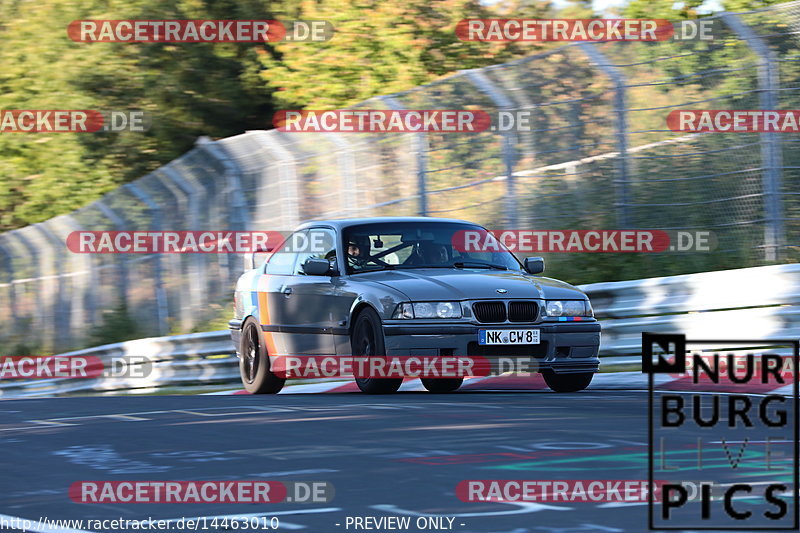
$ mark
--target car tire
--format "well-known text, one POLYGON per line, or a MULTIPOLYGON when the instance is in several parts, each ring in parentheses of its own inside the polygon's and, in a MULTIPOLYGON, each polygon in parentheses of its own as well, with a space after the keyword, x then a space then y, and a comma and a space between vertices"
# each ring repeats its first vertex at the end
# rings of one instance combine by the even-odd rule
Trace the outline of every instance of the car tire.
POLYGON ((463 383, 463 378, 424 378, 420 380, 427 391, 435 393, 447 393, 456 391, 463 383))
POLYGON ((269 354, 265 344, 263 333, 259 324, 252 316, 243 323, 240 344, 240 359, 239 363, 241 380, 246 390, 253 394, 276 394, 284 387, 285 379, 277 376, 270 371, 270 363, 269 354))
POLYGON ((565 393, 581 391, 587 388, 592 381, 594 373, 591 372, 577 373, 557 374, 551 370, 546 370, 542 372, 543 378, 548 387, 555 392, 565 393))
MULTIPOLYGON (((385 356, 385 342, 380 319, 377 313, 371 308, 366 308, 356 316, 351 335, 351 353, 355 357, 385 356)), ((402 383, 402 378, 357 378, 356 383, 362 392, 370 394, 386 394, 396 392, 402 383)))

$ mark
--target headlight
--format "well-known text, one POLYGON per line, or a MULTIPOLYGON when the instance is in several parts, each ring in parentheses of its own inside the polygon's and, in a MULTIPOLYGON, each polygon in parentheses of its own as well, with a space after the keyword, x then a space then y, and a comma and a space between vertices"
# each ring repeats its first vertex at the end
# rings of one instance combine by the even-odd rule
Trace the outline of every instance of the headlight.
POLYGON ((546 303, 545 312, 546 316, 557 317, 593 316, 593 311, 588 300, 548 300, 546 303))
POLYGON ((414 318, 412 306, 410 303, 400 303, 397 307, 392 317, 394 319, 410 319, 414 318))
POLYGON ((585 312, 585 307, 583 301, 564 301, 564 316, 584 316, 585 312))
POLYGON ((546 302, 546 312, 547 316, 562 316, 563 312, 563 302, 561 301, 552 300, 546 302))
POLYGON ((403 303, 398 306, 393 314, 393 319, 408 319, 415 318, 419 319, 438 318, 461 318, 461 308, 459 302, 417 302, 413 303, 403 303))

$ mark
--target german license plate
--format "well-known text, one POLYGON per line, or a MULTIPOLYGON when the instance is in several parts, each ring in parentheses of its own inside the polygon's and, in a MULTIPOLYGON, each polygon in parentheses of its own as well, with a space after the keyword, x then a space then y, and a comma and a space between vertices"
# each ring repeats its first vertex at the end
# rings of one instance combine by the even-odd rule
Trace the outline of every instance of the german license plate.
POLYGON ((505 345, 536 344, 540 344, 540 330, 536 329, 497 330, 485 330, 481 329, 478 333, 478 340, 480 345, 505 345))

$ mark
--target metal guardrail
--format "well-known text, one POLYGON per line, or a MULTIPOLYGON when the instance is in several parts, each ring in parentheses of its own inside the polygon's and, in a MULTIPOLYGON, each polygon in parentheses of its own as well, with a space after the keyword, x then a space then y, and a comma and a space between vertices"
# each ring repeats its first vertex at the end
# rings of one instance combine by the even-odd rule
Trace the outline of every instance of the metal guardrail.
MULTIPOLYGON (((638 365, 642 332, 683 332, 691 339, 774 339, 800 338, 800 263, 586 285, 580 286, 590 297, 603 327, 601 351, 603 362, 601 368, 628 367, 638 365)), ((80 379, 10 380, 0 383, 0 397, 30 397, 77 393, 99 393, 123 390, 149 392, 170 387, 222 384, 234 386, 239 383, 238 366, 228 330, 185 335, 148 338, 107 345, 66 353, 60 356, 97 356, 105 361, 144 356, 152 368, 146 377, 109 377, 80 379)))
MULTIPOLYGON (((72 231, 292 230, 300 220, 363 216, 424 214, 466 219, 493 229, 604 229, 701 230, 714 232, 719 246, 712 252, 686 252, 679 257, 697 270, 773 264, 798 254, 794 244, 800 234, 798 179, 800 135, 790 133, 684 134, 667 129, 664 117, 676 109, 797 109, 800 104, 800 74, 797 51, 800 44, 800 0, 745 13, 718 15, 704 19, 714 23, 714 41, 571 43, 510 62, 460 72, 419 87, 353 104, 354 109, 479 109, 493 115, 501 111, 528 118, 529 128, 458 135, 432 132, 370 134, 258 130, 211 142, 205 137, 183 156, 75 211, 0 235, 0 353, 61 352, 91 343, 91 324, 104 327, 109 311, 125 312, 144 335, 165 335, 172 329, 190 332, 216 315, 215 303, 226 300, 239 271, 239 258, 223 254, 78 254, 66 251, 65 242, 72 231)), ((610 268, 603 253, 553 257, 571 277, 582 271, 610 268)), ((675 253, 652 253, 649 262, 656 271, 673 265, 675 253)))
POLYGON ((603 355, 640 354, 641 332, 683 332, 691 339, 741 339, 800 338, 800 264, 787 264, 618 282, 598 283, 580 286, 587 293, 603 326, 601 349, 603 355))
POLYGON ((152 392, 162 388, 214 384, 232 384, 240 382, 238 366, 228 330, 183 335, 147 338, 106 345, 60 354, 64 357, 92 356, 98 357, 106 363, 113 361, 131 361, 130 374, 138 373, 132 366, 139 364, 151 366, 144 377, 131 376, 127 377, 67 378, 24 380, 17 379, 0 381, 0 398, 46 396, 77 393, 98 393, 127 390, 142 392, 152 392))

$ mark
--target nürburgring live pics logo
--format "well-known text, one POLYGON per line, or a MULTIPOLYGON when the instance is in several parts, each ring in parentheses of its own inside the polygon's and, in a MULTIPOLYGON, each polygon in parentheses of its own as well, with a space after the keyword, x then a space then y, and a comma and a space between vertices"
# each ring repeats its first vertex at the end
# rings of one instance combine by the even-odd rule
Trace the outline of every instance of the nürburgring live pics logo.
POLYGON ((642 369, 648 376, 649 418, 649 491, 651 495, 655 478, 662 484, 662 499, 649 498, 649 529, 654 530, 740 530, 753 531, 797 529, 800 522, 798 511, 798 340, 687 340, 685 335, 642 333, 642 369))

